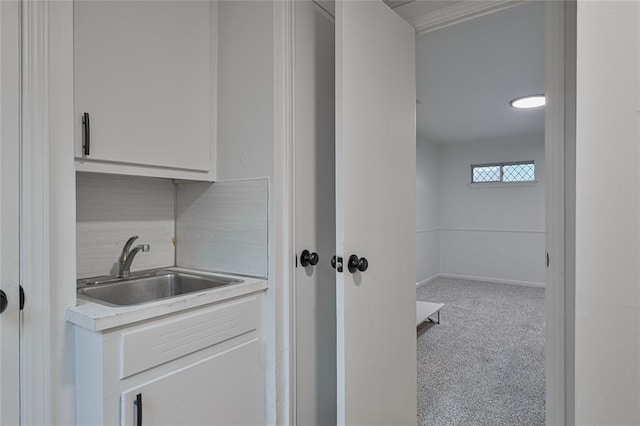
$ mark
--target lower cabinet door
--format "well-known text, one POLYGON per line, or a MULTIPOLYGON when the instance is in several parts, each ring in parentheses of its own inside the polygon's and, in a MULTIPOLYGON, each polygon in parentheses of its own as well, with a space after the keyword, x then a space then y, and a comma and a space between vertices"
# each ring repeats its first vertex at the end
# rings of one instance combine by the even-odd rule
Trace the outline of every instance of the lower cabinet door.
POLYGON ((254 340, 159 377, 122 393, 121 402, 122 424, 128 426, 153 425, 255 425, 264 424, 264 378, 261 369, 259 343, 254 340))

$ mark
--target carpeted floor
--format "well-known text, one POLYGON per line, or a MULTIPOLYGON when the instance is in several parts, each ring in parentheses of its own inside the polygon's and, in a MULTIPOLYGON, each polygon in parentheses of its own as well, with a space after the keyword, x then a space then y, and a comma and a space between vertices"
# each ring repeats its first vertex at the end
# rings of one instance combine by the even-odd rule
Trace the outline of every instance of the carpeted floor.
POLYGON ((544 289, 490 283, 440 278, 417 289, 417 300, 446 303, 441 312, 441 325, 426 323, 418 328, 418 424, 431 426, 454 425, 545 425, 544 332, 544 289))

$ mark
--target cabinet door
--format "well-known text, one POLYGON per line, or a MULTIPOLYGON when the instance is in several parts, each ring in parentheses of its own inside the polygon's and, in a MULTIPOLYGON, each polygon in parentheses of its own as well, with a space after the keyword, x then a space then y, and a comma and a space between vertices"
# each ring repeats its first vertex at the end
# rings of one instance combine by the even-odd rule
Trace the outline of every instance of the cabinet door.
POLYGON ((264 423, 264 413, 263 406, 264 396, 263 373, 260 362, 259 342, 254 340, 158 378, 123 393, 121 400, 121 408, 122 424, 128 426, 138 426, 136 398, 140 394, 142 425, 255 425, 264 423))
POLYGON ((210 169, 211 134, 212 64, 215 60, 214 42, 215 26, 215 6, 206 1, 75 1, 74 6, 74 69, 76 158, 80 159, 205 171, 210 169), (84 112, 89 114, 90 146, 89 153, 83 152, 82 146, 84 137, 82 119, 84 112))
POLYGON ((336 171, 337 253, 345 259, 344 273, 337 273, 337 364, 338 424, 362 424, 407 425, 416 423, 415 238, 415 106, 415 30, 381 1, 337 1, 336 8, 336 171), (351 254, 357 256, 351 268, 347 268, 351 254))

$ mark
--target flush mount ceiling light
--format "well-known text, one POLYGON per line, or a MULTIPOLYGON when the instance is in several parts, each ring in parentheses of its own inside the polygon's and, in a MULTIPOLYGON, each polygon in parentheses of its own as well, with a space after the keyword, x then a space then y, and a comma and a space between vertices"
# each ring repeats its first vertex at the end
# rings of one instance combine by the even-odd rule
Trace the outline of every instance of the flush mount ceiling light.
POLYGON ((510 104, 513 108, 522 109, 528 109, 541 107, 545 105, 545 96, 541 94, 537 95, 533 95, 517 98, 511 101, 510 104))

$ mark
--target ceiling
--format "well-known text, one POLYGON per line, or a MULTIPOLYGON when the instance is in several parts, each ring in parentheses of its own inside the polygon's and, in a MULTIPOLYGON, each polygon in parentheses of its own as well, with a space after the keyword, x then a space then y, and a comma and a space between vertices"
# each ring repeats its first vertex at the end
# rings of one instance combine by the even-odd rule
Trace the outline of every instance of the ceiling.
MULTIPOLYGON (((507 137, 513 135, 544 132, 544 109, 526 110, 515 110, 509 106, 509 101, 517 97, 544 92, 544 2, 532 2, 427 33, 416 41, 417 96, 421 103, 417 105, 418 137, 437 143, 459 142, 507 137)), ((450 5, 454 2, 428 1, 416 1, 397 6, 394 10, 406 19, 450 5)))

